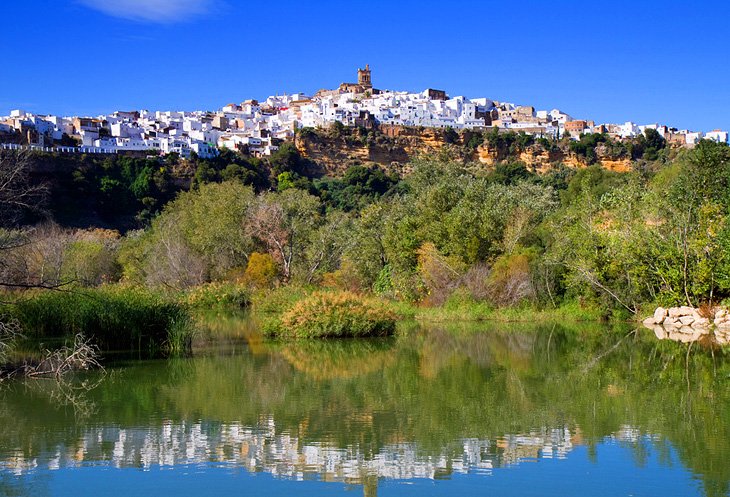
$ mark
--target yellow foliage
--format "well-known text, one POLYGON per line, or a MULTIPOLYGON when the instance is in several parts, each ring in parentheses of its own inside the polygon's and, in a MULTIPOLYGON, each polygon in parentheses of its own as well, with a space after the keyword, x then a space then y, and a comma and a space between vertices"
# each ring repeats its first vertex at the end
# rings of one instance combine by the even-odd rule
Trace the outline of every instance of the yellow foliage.
POLYGON ((334 288, 356 292, 361 291, 363 286, 361 278, 358 275, 356 269, 353 264, 349 259, 345 258, 342 261, 338 270, 323 274, 321 283, 323 287, 334 288))
POLYGON ((280 336, 304 338, 329 337, 383 336, 392 334, 395 330, 397 315, 380 301, 347 291, 331 292, 319 291, 312 294, 297 302, 282 315, 272 332, 280 336))
POLYGON ((249 257, 247 266, 242 278, 242 282, 256 288, 270 288, 274 282, 278 273, 275 261, 271 255, 254 252, 249 257))

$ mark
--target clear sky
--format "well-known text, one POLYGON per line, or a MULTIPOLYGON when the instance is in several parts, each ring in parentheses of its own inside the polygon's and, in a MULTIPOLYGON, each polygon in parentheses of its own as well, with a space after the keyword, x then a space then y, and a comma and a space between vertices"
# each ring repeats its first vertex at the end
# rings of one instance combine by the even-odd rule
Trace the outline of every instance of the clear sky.
POLYGON ((370 63, 374 86, 385 89, 419 91, 429 87, 444 89, 451 95, 480 96, 548 109, 559 108, 578 118, 607 122, 661 123, 698 130, 730 129, 730 1, 682 1, 624 0, 602 1, 394 1, 186 0, 0 0, 4 57, 0 69, 0 115, 16 107, 39 113, 96 115, 122 109, 215 110, 230 102, 288 92, 311 92, 356 79, 356 68, 370 63))

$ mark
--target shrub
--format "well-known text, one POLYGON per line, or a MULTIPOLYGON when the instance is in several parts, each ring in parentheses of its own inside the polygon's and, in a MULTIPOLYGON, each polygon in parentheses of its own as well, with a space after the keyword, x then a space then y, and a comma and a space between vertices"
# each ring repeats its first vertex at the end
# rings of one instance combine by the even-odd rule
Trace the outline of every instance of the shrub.
POLYGON ((341 262, 339 269, 331 272, 325 273, 322 277, 321 285, 325 287, 351 291, 355 292, 363 290, 364 284, 362 279, 357 273, 356 269, 350 259, 344 258, 341 262))
POLYGON ((248 290, 242 286, 227 282, 212 282, 195 287, 186 292, 183 298, 183 302, 192 307, 214 308, 215 307, 236 307, 240 308, 247 307, 250 303, 250 296, 248 290))
POLYGON ((64 254, 64 260, 62 268, 64 281, 76 281, 85 286, 94 286, 118 280, 120 276, 120 267, 116 260, 118 241, 118 235, 108 235, 104 238, 102 230, 95 230, 101 234, 82 232, 76 235, 77 239, 69 243, 64 254))
POLYGON ((264 328, 269 335, 290 338, 362 337, 385 336, 395 333, 396 314, 379 301, 345 291, 340 292, 315 292, 296 303, 278 318, 267 323, 264 328))
POLYGON ((254 252, 249 256, 247 267, 242 278, 244 283, 256 288, 269 288, 274 282, 278 273, 275 261, 271 255, 254 252))
POLYGON ((530 263, 533 256, 528 250, 524 252, 510 255, 504 255, 498 258, 492 268, 490 280, 489 300, 494 304, 500 306, 513 306, 524 300, 534 299, 535 291, 532 281, 530 267, 530 263))
POLYGON ((135 350, 153 352, 179 352, 188 349, 192 339, 193 329, 188 314, 182 305, 145 290, 125 287, 104 287, 99 289, 80 292, 42 292, 20 300, 13 306, 12 313, 19 322, 25 334, 36 339, 69 338, 81 333, 90 338, 103 350, 135 350))
POLYGON ((448 297, 456 286, 463 272, 463 263, 454 257, 447 257, 441 254, 432 242, 426 242, 417 250, 418 260, 417 271, 427 291, 424 301, 427 305, 441 305, 448 297))
POLYGON ((303 299, 311 293, 312 289, 305 288, 293 285, 290 285, 271 290, 261 290, 257 291, 252 294, 252 302, 254 311, 258 314, 266 315, 279 314, 293 306, 296 302, 303 299))

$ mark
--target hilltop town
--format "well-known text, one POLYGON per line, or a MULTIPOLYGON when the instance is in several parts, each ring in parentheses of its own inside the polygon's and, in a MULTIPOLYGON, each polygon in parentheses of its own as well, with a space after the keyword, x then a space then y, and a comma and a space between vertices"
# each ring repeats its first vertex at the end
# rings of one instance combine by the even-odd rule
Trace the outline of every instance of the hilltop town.
POLYGON ((305 128, 323 128, 335 123, 369 129, 384 125, 462 130, 504 130, 553 139, 568 136, 577 140, 581 134, 602 133, 620 141, 644 134, 647 129, 656 130, 670 145, 692 147, 702 139, 727 143, 729 132, 718 130, 708 132, 681 130, 656 123, 641 125, 632 122, 598 124, 591 120, 577 119, 558 109, 538 110, 533 107, 483 98, 449 97, 444 90, 428 89, 418 93, 377 89, 373 86, 371 68, 357 69, 357 83, 343 83, 331 90, 321 90, 310 96, 301 93, 271 96, 264 101, 246 100, 239 104, 229 103, 216 112, 196 111, 121 111, 94 117, 41 115, 17 110, 0 119, 0 148, 28 147, 47 151, 97 153, 137 152, 166 154, 175 153, 186 159, 194 153, 201 158, 214 158, 221 149, 240 150, 254 156, 270 156, 283 142, 293 140, 298 130, 305 128))

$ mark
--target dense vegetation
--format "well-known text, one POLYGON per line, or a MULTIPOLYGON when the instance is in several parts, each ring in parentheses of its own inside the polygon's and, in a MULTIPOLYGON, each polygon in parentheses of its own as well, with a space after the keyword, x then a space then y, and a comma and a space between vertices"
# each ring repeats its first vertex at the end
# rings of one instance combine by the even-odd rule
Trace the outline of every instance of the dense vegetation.
MULTIPOLYGON (((541 176, 511 159, 489 168, 450 156, 448 152, 412 160, 411 173, 402 179, 373 166, 353 166, 340 178, 318 177, 317 166, 299 156, 295 148, 287 144, 263 163, 228 151, 215 161, 190 160, 195 169, 191 188, 174 194, 165 176, 171 171, 152 159, 117 158, 91 168, 85 159, 69 167, 77 185, 97 185, 89 197, 103 196, 110 209, 125 209, 132 204, 149 207, 135 212, 142 229, 126 231, 63 228, 49 220, 31 227, 16 224, 21 217, 8 217, 2 236, 1 282, 6 288, 55 287, 71 282, 80 288, 120 282, 171 294, 214 282, 218 285, 198 292, 198 303, 229 299, 237 305, 246 305, 248 289, 304 285, 333 288, 428 306, 531 309, 584 308, 592 315, 629 317, 647 304, 713 304, 730 297, 730 258, 728 230, 730 147, 705 140, 691 150, 669 151, 658 134, 649 134, 628 144, 615 142, 603 135, 584 136, 570 144, 577 153, 591 156, 600 147, 627 150, 639 158, 634 172, 614 173, 595 165, 575 170, 558 164, 541 176)), ((536 140, 525 135, 489 133, 479 138, 505 148, 528 146, 536 140)), ((54 215, 52 209, 34 215, 54 215)), ((29 212, 28 204, 15 210, 29 212)))
POLYGON ((185 309, 177 303, 141 289, 111 287, 94 290, 87 289, 82 292, 43 292, 30 298, 20 299, 11 309, 11 314, 8 318, 16 318, 21 325, 27 338, 40 340, 57 339, 68 339, 80 333, 94 338, 95 343, 103 350, 136 350, 154 355, 158 353, 183 351, 188 349, 192 334, 192 327, 185 309))
POLYGON ((264 329, 270 336, 290 338, 331 338, 388 336, 394 334, 396 323, 396 314, 377 301, 346 291, 341 292, 315 292, 298 301, 265 324, 264 329))

